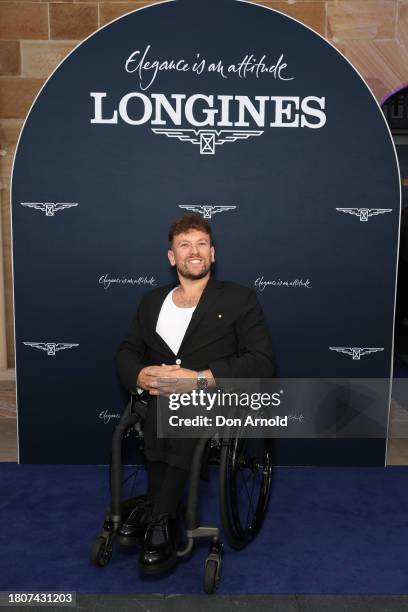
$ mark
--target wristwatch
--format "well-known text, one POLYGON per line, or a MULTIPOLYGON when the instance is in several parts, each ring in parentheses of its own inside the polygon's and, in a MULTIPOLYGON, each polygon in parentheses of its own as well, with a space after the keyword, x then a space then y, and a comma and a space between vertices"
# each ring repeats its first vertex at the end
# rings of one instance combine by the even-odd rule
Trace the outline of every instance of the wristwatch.
POLYGON ((208 387, 208 381, 206 377, 205 376, 204 371, 200 371, 197 375, 197 389, 201 390, 202 389, 207 389, 208 387))

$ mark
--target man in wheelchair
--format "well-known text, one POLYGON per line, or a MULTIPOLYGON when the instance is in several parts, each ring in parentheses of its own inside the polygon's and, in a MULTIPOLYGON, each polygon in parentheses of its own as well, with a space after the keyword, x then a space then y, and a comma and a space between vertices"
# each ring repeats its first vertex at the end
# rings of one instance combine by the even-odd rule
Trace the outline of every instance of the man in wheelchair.
POLYGON ((139 561, 140 572, 146 575, 154 575, 170 569, 176 564, 179 533, 179 507, 197 440, 193 439, 158 439, 157 434, 157 396, 174 391, 179 381, 193 389, 204 389, 216 386, 217 379, 238 378, 271 378, 274 371, 271 341, 255 291, 235 283, 216 280, 210 274, 215 257, 211 227, 199 214, 187 213, 176 220, 170 227, 168 257, 171 265, 177 269, 178 282, 154 289, 144 296, 133 319, 129 333, 121 343, 116 354, 116 364, 121 382, 131 393, 143 392, 151 398, 146 414, 144 427, 145 449, 148 484, 146 495, 139 498, 131 513, 121 527, 120 534, 124 537, 143 538, 139 561))

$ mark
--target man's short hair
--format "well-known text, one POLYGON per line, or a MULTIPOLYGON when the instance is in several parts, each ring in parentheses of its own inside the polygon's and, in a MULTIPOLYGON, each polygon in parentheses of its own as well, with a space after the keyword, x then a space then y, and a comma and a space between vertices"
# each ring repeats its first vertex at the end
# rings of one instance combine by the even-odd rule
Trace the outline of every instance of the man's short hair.
POLYGON ((169 240, 170 244, 172 244, 174 237, 182 233, 185 233, 193 229, 200 230, 208 234, 210 240, 210 244, 212 244, 212 231, 211 226, 202 216, 197 213, 191 212, 193 213, 186 213, 174 220, 170 227, 169 232, 169 240))

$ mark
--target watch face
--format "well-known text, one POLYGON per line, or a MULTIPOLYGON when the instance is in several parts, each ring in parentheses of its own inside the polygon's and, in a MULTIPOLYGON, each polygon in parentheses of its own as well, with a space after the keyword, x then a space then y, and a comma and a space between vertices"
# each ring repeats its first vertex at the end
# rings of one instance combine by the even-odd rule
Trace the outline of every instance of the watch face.
POLYGON ((206 389, 208 384, 208 382, 206 378, 204 377, 199 377, 197 380, 197 388, 200 389, 206 389))

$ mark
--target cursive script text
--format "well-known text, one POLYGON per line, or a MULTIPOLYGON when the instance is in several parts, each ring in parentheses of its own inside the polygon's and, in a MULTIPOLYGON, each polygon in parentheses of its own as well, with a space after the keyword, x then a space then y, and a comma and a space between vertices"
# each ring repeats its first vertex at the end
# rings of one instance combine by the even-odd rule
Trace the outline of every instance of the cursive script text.
POLYGON ((310 289, 312 288, 311 284, 310 279, 303 279, 283 280, 279 278, 272 280, 264 280, 264 276, 256 278, 254 284, 260 292, 264 291, 267 286, 280 287, 305 288, 310 289))
POLYGON ((105 290, 109 289, 112 284, 131 285, 143 285, 156 286, 156 280, 152 275, 150 278, 146 277, 130 278, 124 276, 119 278, 119 277, 114 278, 109 276, 107 273, 99 278, 99 284, 103 286, 105 290))
POLYGON ((104 423, 105 424, 109 424, 110 420, 113 419, 120 419, 120 414, 112 414, 110 413, 106 410, 99 412, 99 419, 102 419, 104 423))
POLYGON ((200 76, 203 72, 216 73, 225 79, 232 75, 236 75, 240 78, 246 78, 251 75, 258 79, 263 74, 267 74, 278 80, 289 81, 295 77, 285 77, 282 73, 286 71, 287 65, 284 61, 284 53, 280 54, 278 60, 273 63, 268 63, 264 53, 259 60, 253 53, 248 53, 236 63, 226 64, 220 59, 211 62, 197 53, 194 61, 189 61, 183 58, 159 60, 150 58, 151 45, 149 43, 144 50, 135 50, 126 58, 125 69, 127 73, 135 73, 139 76, 140 89, 145 92, 154 82, 159 72, 163 71, 190 72, 200 76))

